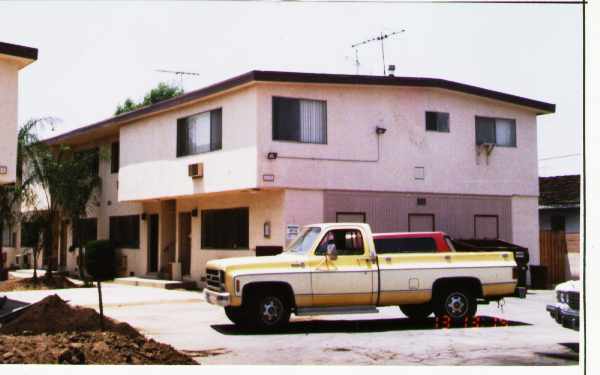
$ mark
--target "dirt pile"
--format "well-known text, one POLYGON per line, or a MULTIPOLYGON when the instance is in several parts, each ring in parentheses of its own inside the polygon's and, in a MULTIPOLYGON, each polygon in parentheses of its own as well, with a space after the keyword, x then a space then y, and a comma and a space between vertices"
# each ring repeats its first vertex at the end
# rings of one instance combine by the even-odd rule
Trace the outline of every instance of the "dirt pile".
MULTIPOLYGON (((47 333, 92 331, 100 329, 100 316, 93 308, 72 307, 56 295, 51 295, 27 308, 21 315, 0 328, 0 333, 5 334, 38 334, 47 333)), ((105 317, 105 329, 111 331, 134 337, 141 334, 126 323, 119 323, 109 318, 105 317)))
POLYGON ((170 346, 146 339, 142 336, 133 338, 112 332, 97 332, 61 333, 50 335, 15 336, 5 335, 0 335, 0 364, 116 364, 168 364, 191 365, 197 363, 188 356, 177 351, 170 346))
POLYGON ((105 332, 100 332, 100 316, 94 309, 70 306, 57 295, 52 295, 30 306, 15 319, 0 327, 0 363, 23 363, 110 364, 197 364, 191 357, 179 352, 170 346, 146 338, 127 323, 121 323, 105 317, 105 332))
POLYGON ((47 278, 43 276, 39 276, 36 283, 33 278, 15 279, 8 280, 0 283, 0 292, 6 292, 24 290, 43 290, 54 289, 77 288, 78 286, 65 277, 60 275, 53 275, 52 278, 47 278))

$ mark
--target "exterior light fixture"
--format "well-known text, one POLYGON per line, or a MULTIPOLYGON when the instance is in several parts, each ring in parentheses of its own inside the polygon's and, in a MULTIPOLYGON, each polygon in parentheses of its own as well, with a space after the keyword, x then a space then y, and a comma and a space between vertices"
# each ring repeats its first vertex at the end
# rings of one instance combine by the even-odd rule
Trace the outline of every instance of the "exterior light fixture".
POLYGON ((376 127, 376 134, 380 135, 385 134, 385 133, 387 130, 386 128, 380 127, 376 127))
POLYGON ((273 160, 277 159, 278 155, 278 153, 276 152, 269 152, 267 155, 267 159, 272 160, 273 160))
POLYGON ((266 238, 270 238, 271 236, 271 225, 270 221, 265 221, 263 225, 263 236, 266 238))

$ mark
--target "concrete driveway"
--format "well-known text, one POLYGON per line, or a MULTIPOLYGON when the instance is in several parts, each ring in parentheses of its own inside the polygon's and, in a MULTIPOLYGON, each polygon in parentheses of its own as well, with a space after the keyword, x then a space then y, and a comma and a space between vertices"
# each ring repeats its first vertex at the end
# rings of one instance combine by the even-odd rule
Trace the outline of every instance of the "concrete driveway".
MULTIPOLYGON (((106 314, 116 319, 128 322, 150 337, 193 355, 203 364, 319 364, 358 365, 362 364, 495 365, 578 365, 578 356, 571 348, 579 343, 579 333, 561 327, 552 320, 545 310, 545 305, 554 299, 553 291, 533 291, 524 299, 508 298, 502 312, 495 304, 478 306, 479 321, 472 322, 467 327, 449 328, 432 318, 422 325, 409 322, 396 307, 381 308, 379 314, 308 317, 293 317, 289 328, 278 334, 259 334, 242 331, 233 326, 225 316, 223 309, 204 302, 201 293, 192 291, 168 290, 107 284, 103 288, 106 314)), ((10 299, 33 303, 47 295, 55 293, 74 304, 97 307, 96 288, 50 291, 20 292, 7 293, 10 299)))

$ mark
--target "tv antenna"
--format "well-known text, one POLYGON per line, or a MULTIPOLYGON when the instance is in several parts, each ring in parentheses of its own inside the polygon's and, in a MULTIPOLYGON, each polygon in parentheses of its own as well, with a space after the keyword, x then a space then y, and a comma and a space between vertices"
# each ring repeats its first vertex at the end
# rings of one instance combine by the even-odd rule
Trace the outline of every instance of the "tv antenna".
POLYGON ((183 76, 189 75, 190 76, 200 76, 200 74, 198 73, 193 72, 177 71, 161 69, 155 69, 156 72, 173 74, 179 77, 179 85, 182 90, 183 88, 183 76))
POLYGON ((358 74, 359 67, 360 65, 358 57, 358 47, 373 42, 381 41, 381 48, 383 68, 383 74, 385 77, 386 73, 385 57, 384 48, 384 40, 392 36, 400 34, 405 32, 407 30, 403 29, 401 30, 392 32, 388 34, 381 32, 379 36, 372 38, 353 44, 351 47, 355 49, 355 62, 357 74, 358 74))

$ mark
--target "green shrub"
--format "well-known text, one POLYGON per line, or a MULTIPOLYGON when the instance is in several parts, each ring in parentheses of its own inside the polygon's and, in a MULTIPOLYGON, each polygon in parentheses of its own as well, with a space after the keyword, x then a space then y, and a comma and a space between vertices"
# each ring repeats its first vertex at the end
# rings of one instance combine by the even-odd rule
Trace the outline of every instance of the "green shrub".
POLYGON ((116 249, 113 243, 108 240, 89 241, 85 246, 85 251, 84 255, 85 263, 85 268, 88 274, 96 281, 105 281, 114 279, 116 275, 116 249))

